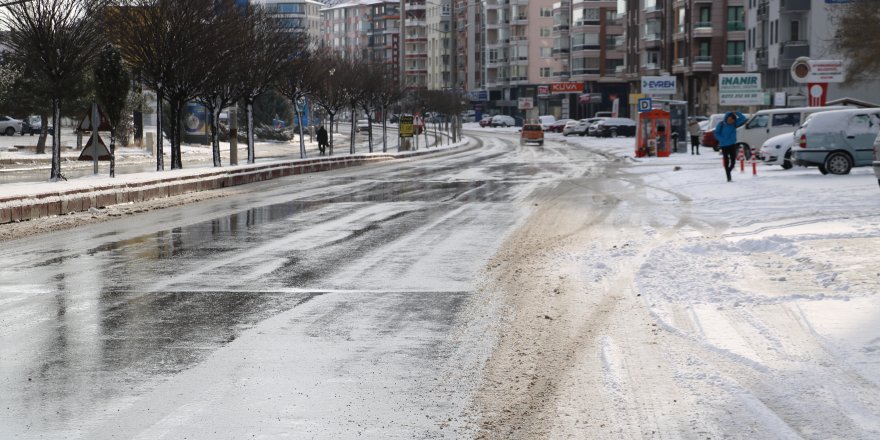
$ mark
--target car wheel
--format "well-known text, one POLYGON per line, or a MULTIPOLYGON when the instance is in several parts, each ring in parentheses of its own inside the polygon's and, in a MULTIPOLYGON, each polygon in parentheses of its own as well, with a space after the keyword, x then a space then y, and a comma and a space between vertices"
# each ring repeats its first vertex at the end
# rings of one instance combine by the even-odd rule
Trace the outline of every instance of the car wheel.
POLYGON ((611 129, 610 133, 610 137, 617 137, 617 130, 615 129, 611 129))
POLYGON ((785 152, 783 164, 781 165, 783 169, 790 169, 794 166, 793 165, 791 161, 791 151, 790 148, 786 153, 785 152))
POLYGON ((825 161, 824 166, 830 174, 840 175, 844 175, 849 173, 852 167, 852 161, 846 153, 836 152, 828 156, 825 161))
POLYGON ((818 167, 817 167, 821 174, 826 175, 828 174, 828 171, 824 165, 818 165, 818 167))
POLYGON ((13 136, 15 133, 15 129, 12 127, 7 127, 7 129, 5 131, 5 135, 9 136, 13 136))

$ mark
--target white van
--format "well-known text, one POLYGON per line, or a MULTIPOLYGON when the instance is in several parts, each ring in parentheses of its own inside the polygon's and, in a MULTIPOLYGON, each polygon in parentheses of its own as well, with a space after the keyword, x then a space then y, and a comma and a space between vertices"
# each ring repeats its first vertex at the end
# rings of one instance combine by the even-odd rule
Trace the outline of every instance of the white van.
POLYGON ((547 131, 552 124, 556 122, 556 120, 555 116, 551 115, 544 115, 542 116, 538 116, 538 122, 542 127, 544 131, 547 131))
POLYGON ((796 130, 809 114, 825 111, 847 109, 842 106, 829 106, 827 107, 805 107, 772 109, 760 110, 750 117, 747 122, 737 129, 737 143, 758 150, 769 138, 796 130))

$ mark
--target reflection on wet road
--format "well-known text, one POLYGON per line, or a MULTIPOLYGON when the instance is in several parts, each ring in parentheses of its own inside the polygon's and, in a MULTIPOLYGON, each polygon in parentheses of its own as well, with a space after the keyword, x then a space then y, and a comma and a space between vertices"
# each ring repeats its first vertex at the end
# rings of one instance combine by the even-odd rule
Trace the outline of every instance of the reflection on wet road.
MULTIPOLYGON (((516 147, 515 142, 493 139, 478 148, 438 157, 282 179, 253 186, 249 193, 5 244, 0 260, 0 408, 0 438, 184 438, 241 438, 257 432, 269 438, 294 432, 328 438, 350 437, 384 425, 386 437, 414 438, 443 429, 437 420, 462 408, 448 395, 440 405, 423 392, 446 370, 479 363, 484 353, 459 357, 462 365, 444 365, 441 360, 464 348, 450 346, 449 332, 462 326, 477 274, 505 236, 528 212, 529 198, 536 191, 583 172, 578 162, 559 150, 516 147), (195 416, 211 425, 186 422, 195 416)), ((466 388, 449 394, 467 395, 466 388)))

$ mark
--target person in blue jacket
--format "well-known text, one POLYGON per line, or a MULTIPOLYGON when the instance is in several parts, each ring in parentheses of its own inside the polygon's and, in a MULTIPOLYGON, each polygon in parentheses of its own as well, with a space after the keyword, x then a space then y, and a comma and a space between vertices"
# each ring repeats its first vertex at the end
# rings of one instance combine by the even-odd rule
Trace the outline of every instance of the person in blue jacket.
POLYGON ((737 141, 736 128, 745 123, 747 118, 741 112, 727 112, 723 120, 716 125, 714 135, 718 143, 724 158, 724 166, 728 182, 732 181, 731 173, 735 165, 737 150, 737 141))

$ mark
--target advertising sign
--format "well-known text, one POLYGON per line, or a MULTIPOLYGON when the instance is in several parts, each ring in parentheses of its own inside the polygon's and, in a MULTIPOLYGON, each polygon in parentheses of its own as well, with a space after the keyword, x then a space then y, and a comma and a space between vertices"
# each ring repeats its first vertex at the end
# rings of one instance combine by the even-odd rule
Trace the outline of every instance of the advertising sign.
POLYGON ((538 97, 548 97, 550 94, 550 87, 548 86, 537 86, 537 93, 538 97))
POLYGON ((827 88, 828 84, 824 82, 820 83, 812 83, 808 84, 809 98, 809 107, 818 107, 825 106, 827 99, 827 88))
POLYGON ((646 76, 641 78, 641 91, 643 94, 656 95, 671 95, 676 93, 676 76, 646 76))
POLYGON ((399 136, 405 138, 409 137, 413 137, 414 131, 413 126, 414 118, 410 114, 405 116, 400 116, 399 121, 399 136))
POLYGON ((557 83, 551 84, 550 89, 551 93, 557 94, 574 93, 584 93, 584 83, 568 82, 565 83, 557 83))
POLYGON ((651 111, 653 108, 652 99, 650 98, 643 98, 638 100, 638 112, 644 112, 651 111))
POLYGON ((843 60, 812 60, 807 57, 799 57, 792 65, 790 69, 791 76, 793 80, 799 83, 842 83, 845 79, 845 68, 843 60))
POLYGON ((740 74, 719 74, 719 104, 727 106, 763 105, 765 101, 765 94, 762 89, 761 84, 761 74, 757 73, 744 73, 740 74))
POLYGON ((534 102, 533 98, 529 97, 520 97, 522 98, 518 98, 518 109, 523 110, 533 109, 534 107, 534 102))
POLYGON ((469 92, 469 97, 471 101, 488 101, 488 91, 486 90, 475 90, 469 92))

